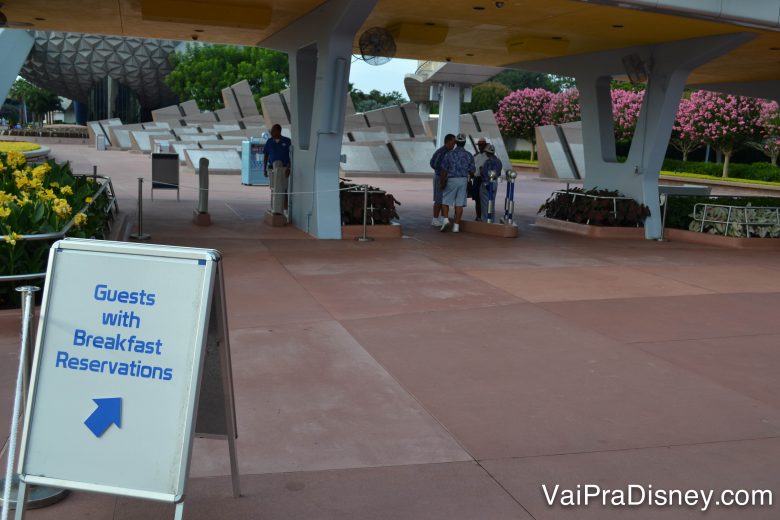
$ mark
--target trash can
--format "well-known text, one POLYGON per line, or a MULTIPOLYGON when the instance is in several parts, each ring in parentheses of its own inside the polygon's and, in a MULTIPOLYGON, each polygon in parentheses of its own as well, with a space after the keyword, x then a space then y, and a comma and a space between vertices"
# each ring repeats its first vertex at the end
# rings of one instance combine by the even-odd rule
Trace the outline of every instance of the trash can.
POLYGON ((269 185, 269 179, 264 175, 263 168, 263 152, 264 147, 259 138, 253 138, 242 142, 242 158, 241 181, 242 185, 269 185))

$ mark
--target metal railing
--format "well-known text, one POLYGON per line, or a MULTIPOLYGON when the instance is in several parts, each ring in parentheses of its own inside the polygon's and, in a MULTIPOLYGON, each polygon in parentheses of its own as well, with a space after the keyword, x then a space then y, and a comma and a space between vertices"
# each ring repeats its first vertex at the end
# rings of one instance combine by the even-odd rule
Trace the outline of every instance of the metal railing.
MULTIPOLYGON (((108 198, 108 203, 104 211, 108 218, 107 222, 110 230, 110 222, 118 211, 118 205, 114 188, 110 177, 100 176, 94 174, 75 174, 74 177, 92 178, 96 180, 101 180, 100 186, 96 192, 92 195, 92 201, 88 203, 79 211, 74 213, 72 218, 57 232, 22 235, 17 237, 16 241, 54 241, 64 238, 75 224, 76 216, 80 213, 86 213, 89 208, 105 193, 108 198)), ((45 278, 46 274, 45 271, 40 273, 32 273, 9 275, 0 275, 0 282, 12 282, 45 278)))
MULTIPOLYGON (((705 225, 709 224, 720 225, 724 225, 723 235, 728 236, 729 230, 734 226, 744 227, 746 237, 751 238, 751 227, 766 226, 780 226, 780 207, 767 207, 737 206, 703 203, 698 203, 694 205, 693 218, 694 222, 701 222, 699 232, 704 232, 705 225), (721 213, 726 211, 726 219, 718 218, 707 218, 709 214, 716 213, 711 210, 719 210, 721 213), (765 216, 774 214, 774 219, 767 219, 765 216), (757 216, 755 212, 765 212, 765 215, 757 216), (752 213, 752 217, 748 216, 752 213)), ((718 215, 710 215, 715 217, 718 215)))

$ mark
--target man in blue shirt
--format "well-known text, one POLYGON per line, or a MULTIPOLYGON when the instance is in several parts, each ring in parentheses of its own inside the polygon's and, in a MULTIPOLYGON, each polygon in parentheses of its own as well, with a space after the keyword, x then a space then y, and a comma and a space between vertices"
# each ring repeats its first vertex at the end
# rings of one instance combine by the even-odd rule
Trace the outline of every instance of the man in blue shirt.
MULTIPOLYGON (((480 217, 483 222, 487 222, 488 208, 488 204, 490 199, 488 191, 489 175, 492 170, 497 174, 499 179, 501 174, 502 164, 500 160, 495 155, 495 147, 491 144, 486 146, 485 151, 487 157, 481 167, 478 173, 482 180, 481 182, 479 196, 480 194, 481 208, 480 217)), ((493 221, 495 222, 495 209, 494 207, 493 221)), ((493 191, 493 200, 495 200, 496 193, 493 191)), ((494 189, 498 188, 496 183, 494 189)))
POLYGON ((442 199, 442 192, 440 182, 440 178, 441 166, 445 156, 455 147, 456 136, 452 134, 446 134, 444 141, 444 145, 435 151, 430 161, 430 167, 434 170, 433 185, 433 211, 432 226, 440 227, 442 223, 440 219, 442 199))
POLYGON ((468 177, 475 173, 474 157, 465 150, 466 136, 460 132, 456 139, 456 146, 453 150, 446 154, 442 163, 440 177, 440 186, 442 190, 442 224, 440 229, 443 233, 450 227, 449 210, 450 205, 455 205, 455 221, 452 227, 452 232, 458 233, 463 211, 466 205, 468 177))
POLYGON ((281 125, 275 124, 271 130, 271 138, 268 139, 264 147, 264 175, 268 177, 268 170, 269 162, 272 168, 271 179, 272 200, 273 198, 272 210, 278 212, 277 197, 283 197, 283 205, 285 212, 288 208, 288 188, 290 172, 290 160, 291 140, 281 134, 282 130, 281 125))

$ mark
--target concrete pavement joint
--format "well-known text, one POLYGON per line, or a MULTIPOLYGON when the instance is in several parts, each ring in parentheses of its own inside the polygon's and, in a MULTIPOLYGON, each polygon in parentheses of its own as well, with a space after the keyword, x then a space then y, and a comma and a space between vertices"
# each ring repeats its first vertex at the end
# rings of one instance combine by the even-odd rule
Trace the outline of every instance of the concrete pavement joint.
POLYGON ((479 463, 506 460, 522 460, 553 457, 559 457, 577 455, 586 455, 606 453, 632 452, 637 451, 667 448, 681 448, 701 446, 709 446, 732 443, 754 442, 759 441, 776 440, 780 440, 780 436, 768 436, 764 437, 707 441, 689 443, 652 445, 639 447, 581 451, 552 453, 546 454, 480 459, 474 459, 479 463))

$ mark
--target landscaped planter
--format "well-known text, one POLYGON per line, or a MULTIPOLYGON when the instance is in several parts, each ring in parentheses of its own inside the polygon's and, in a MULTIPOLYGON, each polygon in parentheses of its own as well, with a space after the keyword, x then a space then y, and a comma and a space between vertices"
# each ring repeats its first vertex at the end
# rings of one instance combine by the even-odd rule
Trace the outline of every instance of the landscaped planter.
POLYGON ((461 222, 460 228, 463 232, 479 234, 489 236, 504 238, 516 238, 518 235, 518 227, 513 224, 490 223, 478 221, 464 221, 461 222))
POLYGON ((664 235, 666 240, 685 242, 703 245, 725 247, 737 249, 758 250, 776 250, 780 251, 780 239, 764 238, 741 238, 677 229, 666 229, 664 235))
POLYGON ((633 239, 644 239, 645 231, 642 224, 650 213, 647 207, 638 203, 631 198, 623 196, 618 191, 599 190, 595 189, 586 191, 580 188, 555 191, 537 212, 544 215, 536 219, 536 225, 543 228, 596 238, 633 239))
MULTIPOLYGON (((371 238, 378 239, 398 239, 402 238, 402 225, 390 225, 371 225, 367 226, 366 235, 371 238)), ((342 239, 347 240, 354 240, 355 238, 363 236, 363 225, 346 225, 342 227, 342 239)))
POLYGON ((543 217, 538 217, 535 223, 537 227, 595 238, 620 239, 645 239, 645 230, 641 227, 611 227, 582 224, 543 217))

